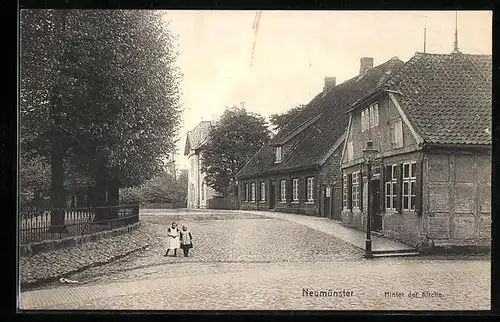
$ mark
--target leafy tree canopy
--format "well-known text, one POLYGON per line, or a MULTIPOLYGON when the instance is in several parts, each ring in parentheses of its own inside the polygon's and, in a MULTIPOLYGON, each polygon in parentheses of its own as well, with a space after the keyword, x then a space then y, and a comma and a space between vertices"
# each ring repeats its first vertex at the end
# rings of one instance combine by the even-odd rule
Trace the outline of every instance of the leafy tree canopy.
POLYGON ((155 11, 141 10, 22 10, 21 16, 21 129, 23 157, 41 156, 49 161, 51 130, 55 114, 60 117, 61 135, 64 143, 65 161, 75 171, 92 175, 97 163, 103 162, 109 176, 120 179, 120 186, 131 186, 139 184, 161 172, 164 156, 174 149, 180 116, 179 97, 179 71, 175 65, 177 54, 175 41, 161 15, 155 11), (54 98, 60 99, 61 105, 54 104, 54 98))
POLYGON ((212 128, 209 135, 209 139, 202 151, 202 169, 206 174, 206 181, 209 186, 213 188, 224 196, 232 195, 236 186, 236 175, 239 171, 261 147, 265 143, 269 140, 270 134, 264 117, 254 113, 249 112, 244 109, 235 107, 228 107, 223 114, 218 122, 212 128))

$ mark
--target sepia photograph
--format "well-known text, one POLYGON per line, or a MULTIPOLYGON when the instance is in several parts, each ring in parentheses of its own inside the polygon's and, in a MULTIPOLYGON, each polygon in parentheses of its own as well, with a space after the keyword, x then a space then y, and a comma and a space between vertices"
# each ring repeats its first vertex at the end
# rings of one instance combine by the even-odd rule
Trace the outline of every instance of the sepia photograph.
POLYGON ((215 310, 440 311, 491 310, 492 11, 226 10, 23 9, 19 11, 18 191, 17 214, 18 311, 35 310, 215 310))

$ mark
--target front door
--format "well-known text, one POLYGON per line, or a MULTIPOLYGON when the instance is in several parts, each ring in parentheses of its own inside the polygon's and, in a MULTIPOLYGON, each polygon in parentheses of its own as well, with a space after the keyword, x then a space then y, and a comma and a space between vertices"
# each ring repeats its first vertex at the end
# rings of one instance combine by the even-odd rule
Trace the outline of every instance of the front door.
POLYGON ((372 213, 371 212, 372 218, 372 230, 378 232, 382 230, 382 217, 380 213, 380 179, 376 179, 371 181, 371 185, 370 189, 371 193, 371 203, 372 205, 370 209, 371 209, 372 213))
POLYGON ((323 216, 329 218, 331 218, 331 187, 329 186, 325 186, 323 190, 324 199, 323 197, 324 203, 324 211, 323 216))
POLYGON ((275 199, 276 201, 275 194, 276 187, 275 186, 275 182, 271 182, 270 184, 269 191, 269 209, 274 209, 275 207, 275 199))

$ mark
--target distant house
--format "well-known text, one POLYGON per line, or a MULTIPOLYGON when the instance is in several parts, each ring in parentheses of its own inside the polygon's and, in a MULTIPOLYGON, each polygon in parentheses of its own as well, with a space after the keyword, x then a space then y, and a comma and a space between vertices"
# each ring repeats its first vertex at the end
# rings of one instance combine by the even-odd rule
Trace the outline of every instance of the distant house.
POLYGON ((368 185, 362 151, 369 139, 379 151, 370 185, 373 215, 371 228, 385 235, 416 246, 433 244, 437 246, 472 245, 491 245, 491 169, 492 57, 484 55, 470 55, 457 52, 450 54, 430 54, 418 53, 401 67, 383 86, 371 90, 349 110, 349 122, 342 158, 343 186, 343 203, 342 220, 345 225, 366 230, 366 217, 368 185))
POLYGON ((325 77, 324 88, 306 107, 253 156, 238 174, 240 205, 240 209, 261 209, 312 215, 319 215, 340 220, 342 208, 342 186, 340 160, 344 143, 344 134, 348 125, 347 111, 356 101, 379 88, 395 69, 403 65, 401 60, 394 58, 373 68, 373 58, 362 58, 359 74, 337 86, 335 77, 325 77))
POLYGON ((209 138, 209 134, 211 127, 211 121, 202 121, 192 130, 187 133, 185 149, 184 155, 188 157, 189 164, 188 173, 188 187, 187 208, 206 208, 207 204, 207 201, 218 194, 212 188, 207 186, 205 180, 205 176, 201 169, 201 163, 203 156, 203 147, 209 138))

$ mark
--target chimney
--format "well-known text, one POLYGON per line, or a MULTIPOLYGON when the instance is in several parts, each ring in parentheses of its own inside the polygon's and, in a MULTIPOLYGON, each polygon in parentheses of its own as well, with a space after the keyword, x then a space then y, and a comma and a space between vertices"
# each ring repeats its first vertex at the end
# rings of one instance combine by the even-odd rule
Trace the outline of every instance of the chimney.
POLYGON ((366 71, 372 68, 373 68, 373 58, 371 57, 362 57, 360 60, 360 70, 359 74, 360 76, 364 75, 366 71))
POLYGON ((240 107, 241 109, 245 109, 245 102, 240 102, 240 107))
POLYGON ((323 92, 326 92, 336 86, 336 77, 325 77, 324 84, 323 92))

